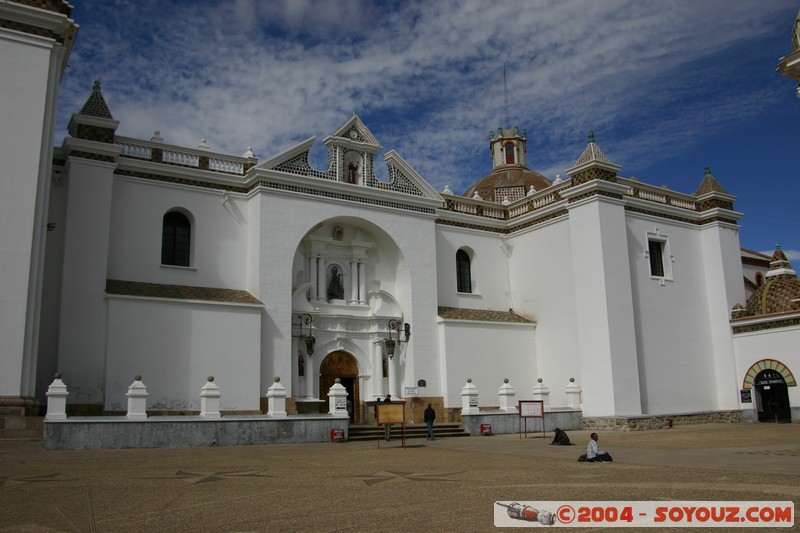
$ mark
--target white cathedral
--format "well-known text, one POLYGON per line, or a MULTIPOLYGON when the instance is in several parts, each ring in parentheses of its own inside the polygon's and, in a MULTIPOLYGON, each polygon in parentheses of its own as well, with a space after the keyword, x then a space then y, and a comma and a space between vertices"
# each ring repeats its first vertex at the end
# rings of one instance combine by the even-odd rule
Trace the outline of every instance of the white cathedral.
POLYGON ((67 2, 26 0, 0 3, 0 294, 0 408, 35 413, 57 371, 69 388, 69 413, 115 414, 125 410, 127 387, 137 374, 147 383, 149 411, 197 412, 200 388, 212 374, 221 390, 224 413, 261 413, 267 408, 265 393, 277 375, 288 391, 290 413, 319 413, 336 378, 347 388, 355 423, 368 419, 366 403, 387 396, 439 407, 443 419, 458 419, 466 380, 480 390, 482 406, 497 405, 497 390, 507 378, 521 399, 544 396, 547 408, 580 410, 584 419, 733 415, 746 420, 787 421, 799 415, 800 399, 794 374, 800 370, 800 282, 780 249, 771 257, 741 249, 735 199, 706 168, 694 193, 681 193, 620 175, 621 165, 609 159, 592 136, 563 179, 550 180, 528 168, 525 133, 513 128, 493 132, 489 141, 493 170, 462 195, 435 190, 394 150, 376 160, 383 147, 357 116, 343 117, 343 125, 322 140, 329 152, 326 170, 308 164, 313 138, 261 161, 249 150, 241 156, 169 144, 156 131, 151 139, 123 138, 97 82, 69 123, 69 134, 60 147, 51 147, 58 85, 77 31, 67 2), (388 166, 388 182, 376 177, 375 165, 388 166))

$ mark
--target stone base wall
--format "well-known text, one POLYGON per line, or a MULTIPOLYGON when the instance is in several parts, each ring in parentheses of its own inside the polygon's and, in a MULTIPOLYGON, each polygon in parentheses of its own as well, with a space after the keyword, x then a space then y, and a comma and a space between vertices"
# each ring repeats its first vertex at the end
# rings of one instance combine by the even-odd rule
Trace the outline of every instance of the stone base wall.
POLYGON ((581 430, 618 431, 636 431, 669 428, 673 426, 712 423, 734 423, 743 421, 742 411, 714 411, 713 412, 691 413, 668 415, 623 417, 586 417, 582 419, 581 430))
POLYGON ((126 448, 171 448, 268 444, 282 444, 330 442, 331 429, 342 429, 345 441, 348 434, 347 418, 330 415, 299 416, 272 418, 264 416, 236 416, 210 420, 199 417, 185 416, 150 417, 146 420, 129 420, 124 417, 91 417, 71 418, 61 421, 44 421, 44 449, 103 449, 126 448))
POLYGON ((490 424, 492 434, 513 434, 525 432, 532 433, 552 432, 556 427, 566 430, 576 430, 581 428, 581 411, 546 411, 543 418, 532 418, 520 419, 517 412, 486 411, 482 410, 478 413, 461 415, 461 419, 464 429, 472 435, 481 435, 480 428, 482 424, 490 424))

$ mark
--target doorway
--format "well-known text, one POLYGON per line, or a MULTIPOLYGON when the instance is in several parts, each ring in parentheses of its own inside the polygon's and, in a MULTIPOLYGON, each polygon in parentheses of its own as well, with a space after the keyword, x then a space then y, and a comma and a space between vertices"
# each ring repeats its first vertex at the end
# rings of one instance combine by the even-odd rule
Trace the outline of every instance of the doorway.
POLYGON ((760 372, 756 377, 752 385, 756 391, 756 404, 758 419, 761 422, 791 422, 791 411, 789 402, 788 389, 786 382, 781 373, 773 369, 768 369, 760 372))
POLYGON ((349 401, 350 422, 355 424, 360 422, 360 415, 358 407, 360 405, 358 364, 356 360, 349 352, 339 350, 331 353, 323 359, 320 365, 320 399, 325 401, 321 406, 322 413, 328 411, 328 391, 334 385, 336 378, 340 378, 340 383, 348 392, 347 400, 349 401))

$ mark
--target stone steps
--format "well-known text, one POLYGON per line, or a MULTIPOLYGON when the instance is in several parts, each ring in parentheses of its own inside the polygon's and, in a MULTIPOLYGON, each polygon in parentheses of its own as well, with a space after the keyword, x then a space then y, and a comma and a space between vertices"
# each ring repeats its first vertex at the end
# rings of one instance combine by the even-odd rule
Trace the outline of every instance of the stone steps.
MULTIPOLYGON (((383 438, 384 430, 373 425, 351 425, 348 429, 348 441, 355 441, 376 440, 378 437, 383 438)), ((471 436, 460 424, 434 424, 434 433, 437 439, 442 438, 471 436)), ((406 439, 420 438, 427 438, 427 426, 423 424, 415 424, 413 425, 407 425, 405 429, 405 435, 406 439)), ((402 439, 402 426, 398 425, 392 425, 390 434, 392 439, 402 439)))

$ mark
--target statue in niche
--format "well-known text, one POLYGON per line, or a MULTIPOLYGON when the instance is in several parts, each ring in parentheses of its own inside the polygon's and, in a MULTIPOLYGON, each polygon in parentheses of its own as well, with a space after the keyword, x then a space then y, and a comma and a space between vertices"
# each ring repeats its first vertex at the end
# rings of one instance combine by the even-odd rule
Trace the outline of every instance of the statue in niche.
POLYGON ((333 235, 333 240, 340 241, 344 240, 343 239, 343 229, 341 226, 337 226, 334 228, 333 235))
POLYGON ((298 355, 298 373, 299 377, 304 377, 305 375, 305 363, 304 359, 302 355, 298 355))
POLYGON ((357 182, 358 163, 354 161, 349 163, 348 168, 348 175, 347 182, 351 184, 356 184, 357 182))
POLYGON ((344 296, 344 291, 341 279, 341 275, 339 272, 338 267, 334 266, 330 272, 331 275, 327 293, 328 301, 337 299, 341 300, 344 296))

